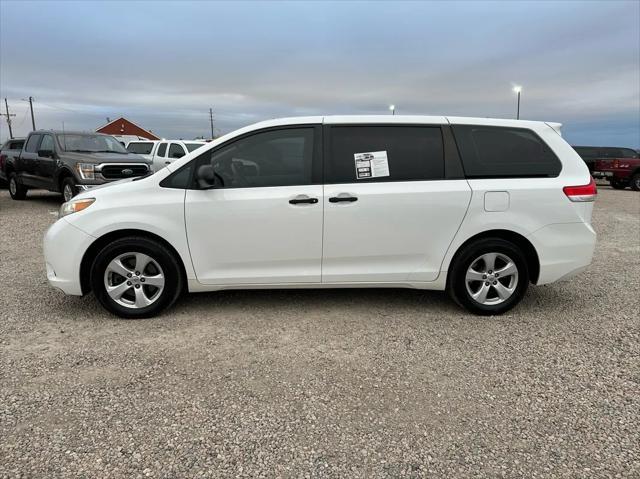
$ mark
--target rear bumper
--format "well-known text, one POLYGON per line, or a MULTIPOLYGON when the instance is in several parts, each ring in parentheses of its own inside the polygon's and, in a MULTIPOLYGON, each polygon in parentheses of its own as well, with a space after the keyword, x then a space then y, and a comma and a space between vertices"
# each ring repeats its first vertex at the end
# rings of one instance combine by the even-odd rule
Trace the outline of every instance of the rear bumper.
POLYGON ((44 238, 44 251, 47 273, 47 278, 50 285, 70 295, 82 295, 80 276, 80 266, 83 255, 95 239, 74 226, 63 218, 55 222, 47 231, 44 238))
POLYGON ((622 171, 619 170, 615 171, 592 171, 592 177, 600 179, 609 179, 607 180, 615 179, 624 181, 628 180, 631 175, 631 171, 622 171))
POLYGON ((540 266, 540 272, 537 284, 540 285, 568 279, 584 271, 590 264, 592 260, 596 242, 596 234, 589 223, 569 223, 567 224, 553 224, 542 228, 528 237, 539 254, 540 266))

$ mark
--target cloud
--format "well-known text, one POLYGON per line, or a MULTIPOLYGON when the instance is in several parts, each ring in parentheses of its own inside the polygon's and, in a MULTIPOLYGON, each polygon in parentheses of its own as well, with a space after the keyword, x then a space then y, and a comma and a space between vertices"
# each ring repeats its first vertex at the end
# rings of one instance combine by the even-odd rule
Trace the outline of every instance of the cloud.
MULTIPOLYGON (((638 146, 640 140, 633 130, 640 130, 640 3, 632 1, 602 2, 392 2, 181 3, 159 2, 151 10, 148 3, 74 2, 4 2, 0 4, 0 95, 8 97, 17 116, 14 121, 19 134, 27 133, 31 121, 24 119, 26 104, 19 100, 30 95, 36 98, 37 126, 59 128, 63 120, 69 128, 95 129, 108 117, 126 116, 164 137, 191 137, 208 134, 208 107, 214 107, 218 130, 225 132, 264 118, 312 114, 387 113, 387 104, 396 103, 398 113, 512 117, 516 106, 511 84, 523 84, 522 117, 562 122, 578 134, 589 125, 601 125, 593 142, 623 141, 625 145, 638 146), (23 28, 23 18, 30 18, 30 29, 23 28)), ((0 136, 7 134, 3 123, 0 136)))

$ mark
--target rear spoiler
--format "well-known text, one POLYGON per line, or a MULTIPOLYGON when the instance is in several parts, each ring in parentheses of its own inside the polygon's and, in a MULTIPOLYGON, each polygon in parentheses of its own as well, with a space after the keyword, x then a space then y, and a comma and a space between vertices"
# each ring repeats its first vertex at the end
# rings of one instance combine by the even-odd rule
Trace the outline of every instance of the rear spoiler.
POLYGON ((561 136, 562 136, 561 129, 562 127, 562 123, 546 122, 547 125, 553 129, 561 136))

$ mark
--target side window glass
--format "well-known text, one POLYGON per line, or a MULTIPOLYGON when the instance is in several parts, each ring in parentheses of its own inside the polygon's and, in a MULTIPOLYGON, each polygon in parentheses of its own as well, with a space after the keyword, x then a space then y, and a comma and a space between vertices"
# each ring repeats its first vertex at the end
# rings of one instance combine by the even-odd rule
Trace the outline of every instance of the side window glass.
POLYGON ((185 155, 184 151, 181 145, 176 143, 171 143, 169 149, 169 155, 168 153, 169 158, 175 159, 180 158, 185 155))
POLYGON ((38 150, 42 150, 53 151, 54 149, 53 138, 49 135, 44 135, 42 141, 38 150))
POLYGON ((37 151, 39 142, 40 142, 41 135, 31 135, 28 140, 25 148, 25 152, 32 153, 38 152, 37 151))
POLYGON ((330 126, 330 147, 329 156, 326 160, 325 183, 344 183, 434 180, 444 179, 444 152, 442 135, 440 127, 420 126, 330 126))
POLYGON ((471 178, 512 177, 555 177, 560 173, 562 165, 557 157, 544 141, 531 130, 520 128, 511 128, 476 125, 455 125, 453 130, 461 155, 466 177, 471 178))
POLYGON ((160 143, 159 147, 158 145, 157 156, 162 157, 166 157, 167 143, 160 143))
POLYGON ((215 174, 225 188, 262 187, 305 185, 312 184, 312 172, 314 129, 304 127, 260 132, 236 141, 215 151, 208 151, 196 159, 197 168, 207 164, 212 165, 215 174))

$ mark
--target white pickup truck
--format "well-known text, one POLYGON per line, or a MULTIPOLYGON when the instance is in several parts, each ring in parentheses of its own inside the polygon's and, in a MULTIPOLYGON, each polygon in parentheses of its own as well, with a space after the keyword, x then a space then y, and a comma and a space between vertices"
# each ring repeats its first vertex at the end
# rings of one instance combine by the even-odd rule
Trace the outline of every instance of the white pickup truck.
POLYGON ((206 142, 201 140, 193 140, 189 141, 177 140, 164 140, 160 141, 142 140, 135 140, 128 143, 126 148, 130 153, 135 153, 153 161, 152 168, 154 172, 163 168, 175 160, 180 158, 206 144, 206 142))

